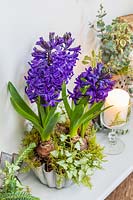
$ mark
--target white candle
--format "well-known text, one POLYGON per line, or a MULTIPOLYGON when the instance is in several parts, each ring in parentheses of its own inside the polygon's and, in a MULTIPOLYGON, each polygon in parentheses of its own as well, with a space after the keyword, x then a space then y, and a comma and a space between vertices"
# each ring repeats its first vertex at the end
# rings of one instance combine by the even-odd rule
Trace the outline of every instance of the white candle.
POLYGON ((129 103, 130 98, 128 93, 124 90, 120 89, 113 89, 113 90, 109 92, 107 97, 105 101, 105 107, 109 106, 113 106, 112 107, 104 111, 104 121, 105 125, 109 126, 118 125, 119 125, 126 122, 127 118, 129 103))

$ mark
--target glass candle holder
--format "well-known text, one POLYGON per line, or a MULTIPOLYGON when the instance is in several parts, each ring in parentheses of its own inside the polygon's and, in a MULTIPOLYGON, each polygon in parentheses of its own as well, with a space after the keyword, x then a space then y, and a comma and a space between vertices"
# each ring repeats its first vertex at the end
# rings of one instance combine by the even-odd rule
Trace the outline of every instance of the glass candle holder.
POLYGON ((104 111, 100 116, 101 123, 107 128, 111 130, 108 135, 108 138, 104 141, 105 153, 113 155, 116 155, 122 153, 124 149, 125 145, 123 141, 118 137, 118 132, 125 133, 127 132, 127 129, 124 128, 127 124, 128 119, 130 115, 130 99, 129 94, 125 91, 121 89, 115 89, 111 91, 110 91, 108 96, 105 101, 104 107, 111 106, 113 106, 104 111))

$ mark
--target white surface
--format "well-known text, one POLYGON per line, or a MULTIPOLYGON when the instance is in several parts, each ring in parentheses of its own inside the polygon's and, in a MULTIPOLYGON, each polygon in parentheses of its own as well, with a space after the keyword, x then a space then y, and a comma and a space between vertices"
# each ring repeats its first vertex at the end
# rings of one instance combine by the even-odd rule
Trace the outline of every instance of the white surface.
MULTIPOLYGON (((43 36, 48 39, 48 32, 53 31, 58 34, 62 34, 65 32, 72 32, 73 36, 76 40, 75 39, 75 44, 82 44, 82 52, 81 59, 87 53, 94 47, 96 43, 95 36, 89 28, 89 21, 94 21, 100 3, 103 2, 104 6, 108 13, 105 21, 109 21, 113 18, 117 16, 126 14, 133 13, 133 0, 102 0, 104 1, 98 0, 0 0, 0 150, 6 151, 13 152, 17 150, 20 143, 21 138, 23 134, 23 121, 21 117, 14 111, 10 103, 9 98, 7 94, 7 83, 9 80, 13 82, 18 89, 24 94, 24 79, 23 77, 25 72, 28 67, 27 63, 30 59, 30 55, 33 47, 38 37, 43 36)), ((83 66, 79 64, 76 70, 76 74, 83 70, 83 66)))
MULTIPOLYGON (((91 191, 87 188, 83 186, 78 186, 74 185, 60 190, 55 189, 51 189, 43 185, 37 180, 33 174, 29 175, 28 177, 23 180, 23 182, 31 187, 32 189, 33 194, 37 196, 42 200, 74 200, 81 200, 85 199, 92 200, 103 200, 133 171, 133 114, 131 120, 130 118, 129 129, 129 133, 126 135, 120 137, 124 141, 125 145, 125 149, 123 153, 119 155, 107 156, 106 160, 108 160, 109 161, 103 164, 104 169, 102 170, 96 171, 95 175, 92 178, 93 187, 91 191)), ((102 134, 99 133, 98 137, 98 141, 102 143, 103 139, 106 135, 102 133, 102 134)))

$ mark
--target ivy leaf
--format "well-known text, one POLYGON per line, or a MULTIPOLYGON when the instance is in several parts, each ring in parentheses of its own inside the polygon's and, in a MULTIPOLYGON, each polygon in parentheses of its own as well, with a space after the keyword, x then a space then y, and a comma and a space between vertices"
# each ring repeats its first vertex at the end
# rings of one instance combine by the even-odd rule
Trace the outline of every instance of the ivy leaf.
POLYGON ((63 142, 69 137, 66 135, 61 134, 60 136, 60 140, 63 142))
POLYGON ((84 173, 82 170, 79 170, 78 174, 79 176, 78 178, 79 180, 80 183, 85 174, 84 173))
POLYGON ((68 157, 70 158, 67 158, 66 162, 68 163, 72 163, 73 162, 73 158, 72 157, 68 157))
POLYGON ((76 177, 77 177, 77 171, 76 167, 73 171, 73 176, 76 177))
POLYGON ((59 152, 56 150, 50 152, 53 157, 58 158, 59 152))
POLYGON ((95 167, 99 167, 99 163, 96 159, 95 161, 94 159, 93 164, 95 167))
POLYGON ((94 172, 93 171, 90 167, 89 167, 86 172, 87 177, 88 176, 92 176, 94 172))
POLYGON ((64 160, 60 160, 62 161, 58 161, 57 164, 58 164, 64 168, 66 171, 68 167, 68 166, 65 162, 64 160))
POLYGON ((74 164, 77 168, 80 164, 80 161, 79 160, 75 160, 74 163, 74 164))
POLYGON ((68 157, 72 156, 72 152, 71 154, 68 150, 65 150, 65 155, 68 157))
POLYGON ((79 161, 81 165, 83 164, 87 164, 88 160, 85 156, 84 158, 80 159, 80 161, 79 161))
POLYGON ((67 173, 68 179, 72 179, 73 174, 72 171, 67 171, 67 173))
POLYGON ((74 149, 80 150, 80 142, 77 142, 74 147, 76 148, 74 149))
POLYGON ((63 156, 64 154, 64 150, 62 148, 60 151, 60 155, 63 156))

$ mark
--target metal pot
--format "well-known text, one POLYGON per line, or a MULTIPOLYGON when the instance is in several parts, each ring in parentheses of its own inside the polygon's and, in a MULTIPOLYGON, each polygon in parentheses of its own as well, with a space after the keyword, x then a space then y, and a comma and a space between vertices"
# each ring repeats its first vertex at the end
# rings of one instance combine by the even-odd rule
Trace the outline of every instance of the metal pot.
POLYGON ((64 176, 60 182, 59 180, 60 178, 58 174, 53 170, 49 172, 46 172, 45 169, 45 164, 44 164, 41 166, 33 169, 34 174, 35 174, 42 184, 46 185, 51 188, 55 188, 59 189, 70 186, 73 182, 70 180, 64 178, 64 176))

